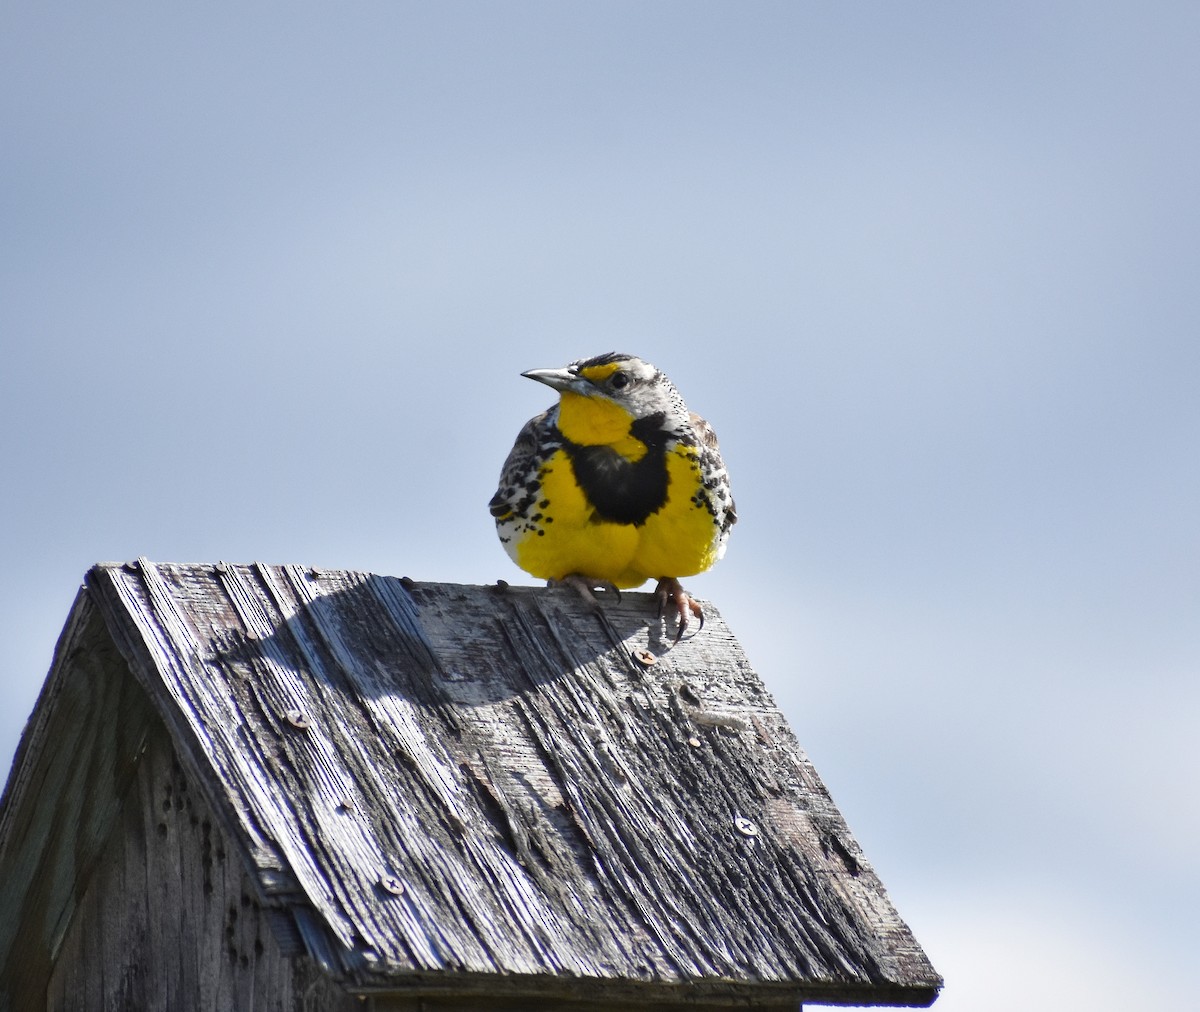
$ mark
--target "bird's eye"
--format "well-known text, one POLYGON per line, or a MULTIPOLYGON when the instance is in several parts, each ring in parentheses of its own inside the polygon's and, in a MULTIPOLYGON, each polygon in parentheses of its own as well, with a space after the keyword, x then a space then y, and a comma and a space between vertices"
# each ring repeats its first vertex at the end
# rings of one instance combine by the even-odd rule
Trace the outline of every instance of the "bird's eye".
POLYGON ((621 389, 627 386, 629 382, 629 378, 627 374, 623 372, 615 372, 610 381, 611 387, 615 389, 621 389))

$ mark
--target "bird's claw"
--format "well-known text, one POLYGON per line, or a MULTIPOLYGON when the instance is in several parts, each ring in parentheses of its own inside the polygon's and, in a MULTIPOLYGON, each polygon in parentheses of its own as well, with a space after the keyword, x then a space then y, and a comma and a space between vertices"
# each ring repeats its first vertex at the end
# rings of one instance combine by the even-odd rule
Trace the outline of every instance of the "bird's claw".
POLYGON ((584 599, 594 604, 599 603, 594 591, 600 590, 614 595, 617 602, 621 600, 620 590, 612 582, 605 580, 592 578, 579 573, 571 573, 559 579, 551 579, 547 581, 547 586, 568 586, 575 590, 584 599))
POLYGON ((658 603, 658 613, 660 618, 664 618, 668 603, 672 604, 678 619, 678 627, 674 640, 676 644, 680 642, 689 625, 689 614, 694 616, 699 620, 699 624, 693 636, 698 634, 704 627, 704 614, 701 605, 687 594, 676 578, 660 578, 654 593, 658 603))

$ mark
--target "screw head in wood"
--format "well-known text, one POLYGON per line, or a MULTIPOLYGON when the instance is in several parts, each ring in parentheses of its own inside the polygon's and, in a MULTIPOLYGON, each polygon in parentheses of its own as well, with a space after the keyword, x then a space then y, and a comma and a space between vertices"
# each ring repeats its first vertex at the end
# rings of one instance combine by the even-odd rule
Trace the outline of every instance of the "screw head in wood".
POLYGON ((635 661, 645 667, 649 667, 655 664, 657 660, 656 656, 652 651, 642 648, 633 651, 632 656, 635 661))
POLYGON ((310 720, 304 712, 298 708, 294 708, 287 711, 284 716, 288 723, 299 730, 308 729, 311 725, 310 720))
POLYGON ((405 892, 405 886, 403 881, 398 877, 389 873, 385 873, 380 876, 377 884, 387 893, 398 896, 405 892))
POLYGON ((755 823, 751 819, 739 816, 734 819, 735 828, 742 834, 748 837, 754 837, 758 835, 759 831, 755 823))
POLYGON ((701 740, 697 737, 693 736, 688 738, 687 742, 690 747, 696 748, 700 747, 702 744, 701 740))

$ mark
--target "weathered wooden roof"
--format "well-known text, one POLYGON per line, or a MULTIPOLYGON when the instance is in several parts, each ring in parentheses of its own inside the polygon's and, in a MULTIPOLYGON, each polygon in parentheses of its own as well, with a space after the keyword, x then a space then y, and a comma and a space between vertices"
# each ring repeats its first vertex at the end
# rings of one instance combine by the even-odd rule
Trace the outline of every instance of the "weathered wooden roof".
MULTIPOLYGON (((923 1005, 933 1001, 941 982, 895 910, 772 699, 711 603, 703 631, 671 648, 643 593, 593 607, 570 591, 422 583, 361 573, 261 565, 160 565, 144 562, 94 567, 75 609, 98 617, 252 872, 291 938, 347 987, 369 992, 480 983, 504 993, 650 994, 686 986, 695 998, 778 996, 779 1001, 923 1005)), ((115 695, 95 718, 120 721, 128 711, 115 695)))

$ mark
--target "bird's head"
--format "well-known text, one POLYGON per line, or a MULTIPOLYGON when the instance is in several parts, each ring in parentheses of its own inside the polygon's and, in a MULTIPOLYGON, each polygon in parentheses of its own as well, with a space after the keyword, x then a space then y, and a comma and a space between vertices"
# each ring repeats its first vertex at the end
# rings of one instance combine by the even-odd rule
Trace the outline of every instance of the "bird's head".
POLYGON ((686 409, 677 391, 664 374, 652 365, 634 356, 614 352, 575 362, 563 368, 528 370, 521 375, 548 385, 560 393, 558 426, 566 438, 582 445, 615 444, 629 437, 632 425, 638 420, 659 420, 660 424, 681 413, 686 417, 686 409))

